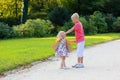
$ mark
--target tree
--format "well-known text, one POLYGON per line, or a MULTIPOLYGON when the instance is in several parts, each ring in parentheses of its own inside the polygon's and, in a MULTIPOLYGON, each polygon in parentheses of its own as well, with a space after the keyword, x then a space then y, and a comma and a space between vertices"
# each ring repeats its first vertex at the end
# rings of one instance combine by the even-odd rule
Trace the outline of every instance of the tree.
POLYGON ((101 11, 103 7, 106 0, 61 0, 61 1, 64 7, 65 6, 71 13, 78 12, 80 14, 84 15, 88 15, 93 13, 93 12, 97 10, 101 11))
POLYGON ((66 9, 62 7, 56 7, 52 10, 54 11, 51 11, 48 15, 48 17, 52 22, 55 26, 63 26, 63 25, 65 22, 66 21, 70 20, 69 19, 69 14, 67 10, 68 9, 66 9))
POLYGON ((106 21, 105 23, 105 18, 101 12, 100 11, 96 11, 92 14, 94 15, 90 15, 90 20, 95 23, 93 24, 97 29, 98 31, 96 32, 101 33, 109 32, 108 31, 108 27, 106 21))
POLYGON ((30 0, 29 3, 30 13, 34 13, 39 12, 43 9, 44 9, 44 4, 46 3, 45 0, 30 0))
POLYGON ((61 2, 61 0, 46 0, 46 2, 44 2, 44 7, 46 11, 46 12, 50 12, 51 11, 56 7, 62 7, 63 6, 61 2))
POLYGON ((21 23, 25 23, 27 19, 28 7, 28 0, 23 0, 23 7, 22 14, 21 23))
POLYGON ((120 16, 120 0, 108 0, 104 5, 104 9, 102 10, 106 13, 111 13, 116 16, 120 16))
POLYGON ((120 17, 117 17, 117 19, 113 24, 113 28, 114 32, 120 32, 120 17))
POLYGON ((52 32, 52 33, 56 33, 58 28, 59 25, 59 27, 64 25, 65 22, 69 20, 70 16, 69 18, 69 14, 67 10, 68 9, 66 9, 62 7, 55 7, 48 15, 49 20, 54 24, 54 28, 52 32))
POLYGON ((113 16, 113 14, 106 14, 105 19, 106 23, 107 21, 108 28, 108 32, 113 32, 113 24, 116 20, 116 17, 113 16))
POLYGON ((22 1, 20 0, 11 0, 3 1, 5 0, 0 0, 0 13, 3 13, 3 17, 18 17, 21 13, 21 7, 22 1))

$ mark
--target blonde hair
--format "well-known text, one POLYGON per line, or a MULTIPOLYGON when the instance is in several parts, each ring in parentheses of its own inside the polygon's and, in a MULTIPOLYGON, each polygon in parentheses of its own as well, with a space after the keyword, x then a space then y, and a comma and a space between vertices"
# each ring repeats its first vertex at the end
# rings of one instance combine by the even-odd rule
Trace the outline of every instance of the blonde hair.
POLYGON ((61 34, 66 32, 62 31, 59 31, 57 35, 57 37, 61 39, 62 38, 61 34))
POLYGON ((79 19, 79 14, 78 13, 74 13, 71 17, 72 20, 74 18, 79 19))

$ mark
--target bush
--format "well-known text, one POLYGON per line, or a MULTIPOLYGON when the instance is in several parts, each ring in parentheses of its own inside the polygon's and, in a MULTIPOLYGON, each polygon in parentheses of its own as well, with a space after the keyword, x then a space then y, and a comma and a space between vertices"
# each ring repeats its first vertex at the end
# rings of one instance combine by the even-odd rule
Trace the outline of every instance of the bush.
POLYGON ((112 14, 108 14, 105 16, 105 20, 108 26, 108 32, 113 32, 113 23, 116 19, 112 14))
MULTIPOLYGON (((71 20, 67 22, 65 22, 64 26, 60 26, 57 28, 57 32, 59 32, 61 30, 66 31, 73 27, 74 24, 73 24, 71 20)), ((67 34, 69 35, 73 35, 74 33, 73 31, 71 34, 67 34)))
POLYGON ((13 37, 14 33, 13 35, 13 29, 6 24, 0 22, 0 39, 13 37))
POLYGON ((14 31, 16 37, 32 37, 33 36, 34 28, 30 26, 26 26, 25 24, 20 24, 22 25, 18 25, 13 27, 14 31))
POLYGON ((84 30, 85 34, 89 34, 90 35, 98 33, 97 32, 97 28, 93 25, 95 23, 90 20, 88 22, 84 17, 80 17, 80 22, 81 20, 84 30))
POLYGON ((113 31, 116 32, 120 32, 120 17, 116 18, 118 19, 113 23, 113 31))
POLYGON ((8 17, 6 18, 0 18, 0 22, 2 22, 8 24, 11 28, 13 25, 17 25, 21 23, 20 20, 21 22, 20 17, 18 18, 12 17, 8 17))
POLYGON ((67 22, 65 22, 64 27, 65 31, 66 31, 71 28, 72 28, 74 24, 73 23, 71 20, 67 22))
POLYGON ((65 22, 69 20, 69 14, 66 8, 60 7, 55 7, 48 15, 49 20, 55 25, 58 26, 63 26, 65 22))
POLYGON ((105 18, 101 12, 97 11, 96 11, 92 14, 94 15, 90 15, 91 22, 92 21, 95 23, 92 25, 96 26, 98 31, 96 32, 100 33, 104 33, 109 31, 107 31, 108 29, 108 27, 106 21, 105 23, 105 18))
POLYGON ((14 30, 17 37, 41 37, 46 36, 50 34, 51 34, 51 29, 52 31, 53 26, 50 21, 46 20, 37 19, 33 20, 29 19, 31 20, 26 20, 28 21, 24 24, 18 25, 19 26, 14 26, 14 30))

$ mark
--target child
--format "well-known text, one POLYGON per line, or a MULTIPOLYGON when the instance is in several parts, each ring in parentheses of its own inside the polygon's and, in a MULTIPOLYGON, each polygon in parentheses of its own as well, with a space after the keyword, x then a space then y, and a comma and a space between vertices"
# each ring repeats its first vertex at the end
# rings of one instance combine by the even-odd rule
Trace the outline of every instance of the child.
POLYGON ((79 20, 79 16, 78 13, 74 13, 71 17, 72 21, 75 25, 65 33, 67 34, 73 31, 75 32, 76 41, 77 45, 77 51, 78 59, 78 63, 73 66, 75 68, 84 68, 83 59, 83 54, 85 41, 84 34, 84 30, 82 24, 79 20))
POLYGON ((72 49, 69 44, 69 43, 66 38, 65 32, 64 31, 60 31, 57 36, 58 38, 56 42, 53 47, 55 48, 53 49, 57 52, 56 53, 55 55, 61 58, 61 69, 67 69, 65 62, 66 57, 68 56, 68 52, 72 51, 72 49))

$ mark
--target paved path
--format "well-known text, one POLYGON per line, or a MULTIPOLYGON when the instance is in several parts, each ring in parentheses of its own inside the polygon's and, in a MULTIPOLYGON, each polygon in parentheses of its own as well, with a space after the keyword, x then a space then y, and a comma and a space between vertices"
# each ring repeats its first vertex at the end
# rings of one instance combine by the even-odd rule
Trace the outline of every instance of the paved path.
MULTIPOLYGON (((63 70, 59 69, 59 64, 60 60, 56 58, 52 58, 52 60, 41 63, 38 64, 34 66, 29 69, 22 71, 16 72, 15 74, 11 74, 5 77, 0 79, 1 80, 120 80, 120 40, 117 40, 109 42, 102 44, 101 44, 86 48, 84 52, 85 56, 84 62, 85 66, 85 68, 81 69, 75 69, 71 68, 68 70, 63 70)), ((70 67, 74 64, 76 63, 76 51, 74 51, 67 59, 67 65, 70 67)))

